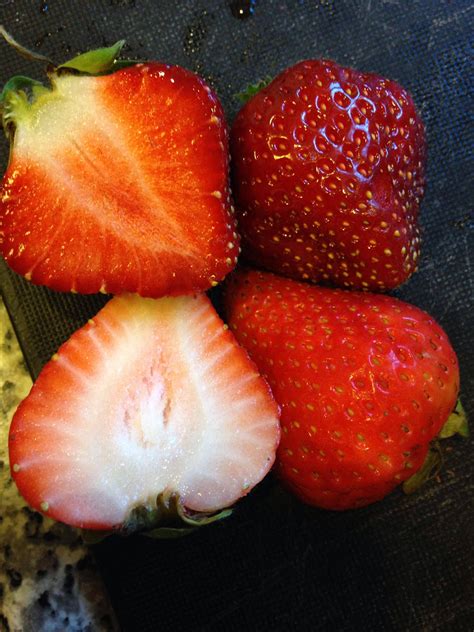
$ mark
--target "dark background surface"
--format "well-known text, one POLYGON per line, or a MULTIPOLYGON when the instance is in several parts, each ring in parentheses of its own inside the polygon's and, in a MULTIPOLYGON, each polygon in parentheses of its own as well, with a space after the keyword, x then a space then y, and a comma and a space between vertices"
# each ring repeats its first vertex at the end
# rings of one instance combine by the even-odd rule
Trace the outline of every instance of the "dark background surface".
MULTIPOLYGON (((93 548, 124 631, 181 629, 241 631, 274 630, 421 630, 472 631, 474 627, 474 511, 472 441, 451 439, 445 454, 445 466, 439 481, 432 481, 416 496, 406 497, 397 491, 383 501, 360 511, 338 514, 305 507, 284 493, 270 477, 238 506, 233 518, 177 541, 151 541, 143 537, 110 540, 93 548)), ((261 77, 274 74, 300 59, 321 56, 396 79, 412 92, 426 123, 429 143, 428 186, 422 209, 423 254, 419 272, 395 294, 429 311, 448 332, 461 364, 462 400, 472 419, 474 411, 474 362, 471 344, 474 327, 474 235, 472 163, 473 129, 472 43, 474 4, 466 1, 342 0, 258 0, 253 15, 244 21, 233 17, 229 0, 198 1, 118 0, 69 2, 65 0, 1 0, 0 21, 23 44, 61 62, 79 52, 126 38, 125 56, 180 64, 201 73, 219 93, 231 122, 238 108, 234 94, 261 77)), ((67 337, 99 309, 107 297, 64 295, 32 286, 0 264, 1 289, 33 377, 67 337)), ((40 67, 17 56, 5 43, 0 47, 0 83, 17 73, 42 79, 40 67)), ((5 141, 1 146, 0 162, 5 167, 9 150, 5 141)))

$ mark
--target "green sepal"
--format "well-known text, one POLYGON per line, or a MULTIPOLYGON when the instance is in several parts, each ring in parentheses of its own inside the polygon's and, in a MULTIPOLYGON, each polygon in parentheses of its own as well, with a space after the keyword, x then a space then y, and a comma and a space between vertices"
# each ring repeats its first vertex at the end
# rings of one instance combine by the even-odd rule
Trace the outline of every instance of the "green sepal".
POLYGON ((232 514, 232 509, 227 509, 215 514, 195 514, 194 516, 186 515, 181 516, 188 526, 182 527, 161 527, 148 531, 142 532, 142 535, 156 539, 170 539, 182 537, 190 534, 198 529, 198 528, 228 517, 232 514))
POLYGON ((405 494, 409 495, 414 493, 425 483, 429 480, 434 478, 438 475, 442 465, 442 458, 439 446, 435 446, 430 449, 421 468, 411 477, 404 481, 402 488, 405 494))
POLYGON ((84 544, 88 545, 94 545, 99 543, 109 536, 114 534, 116 532, 112 530, 102 530, 84 529, 80 529, 81 536, 84 544))
POLYGON ((161 527, 148 531, 142 532, 141 535, 153 539, 174 539, 182 537, 189 535, 196 530, 196 528, 190 527, 177 528, 169 527, 161 527))
POLYGON ((117 58, 126 40, 120 40, 112 46, 93 50, 81 54, 55 68, 56 72, 65 69, 71 69, 83 73, 94 75, 102 74, 110 72, 114 67, 117 58))
POLYGON ((0 94, 0 120, 6 135, 10 140, 13 136, 14 130, 18 116, 28 111, 31 103, 43 93, 48 92, 48 89, 41 83, 33 79, 19 75, 11 78, 4 86, 0 94))
POLYGON ((448 418, 441 430, 438 436, 439 439, 445 439, 458 434, 464 438, 469 438, 469 430, 467 417, 460 400, 459 399, 454 410, 448 418))
POLYGON ((18 75, 11 78, 6 82, 0 94, 0 104, 6 102, 8 93, 13 92, 17 92, 21 91, 28 90, 32 92, 36 91, 40 88, 43 90, 48 90, 38 81, 25 76, 18 75))
POLYGON ((137 506, 130 513, 125 523, 115 530, 98 530, 82 529, 81 534, 85 544, 90 545, 96 544, 111 535, 125 536, 136 534, 158 539, 176 538, 187 535, 199 528, 225 518, 231 515, 233 509, 227 508, 216 513, 194 512, 186 509, 181 502, 178 494, 161 493, 156 500, 156 506, 137 506))
POLYGON ((259 92, 268 85, 273 79, 268 76, 256 83, 248 85, 243 91, 236 94, 235 98, 243 104, 247 103, 250 100, 259 92))
POLYGON ((422 466, 416 473, 404 482, 402 486, 403 490, 406 494, 411 494, 418 490, 423 484, 429 480, 437 477, 441 469, 443 462, 442 450, 440 441, 452 437, 457 434, 466 439, 469 435, 468 420, 460 400, 458 400, 455 408, 448 418, 429 450, 422 466))

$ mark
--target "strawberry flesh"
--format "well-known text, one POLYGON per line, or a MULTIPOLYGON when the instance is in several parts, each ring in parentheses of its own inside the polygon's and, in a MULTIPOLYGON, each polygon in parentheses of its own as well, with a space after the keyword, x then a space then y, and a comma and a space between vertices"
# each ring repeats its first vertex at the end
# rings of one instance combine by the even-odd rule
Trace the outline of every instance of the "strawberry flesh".
POLYGON ((134 65, 106 76, 52 75, 53 89, 42 93, 33 104, 18 109, 9 166, 2 182, 0 208, 1 252, 12 268, 33 282, 63 291, 120 293, 130 291, 146 296, 179 295, 207 289, 223 278, 235 265, 238 252, 238 239, 233 221, 228 182, 227 132, 222 108, 217 98, 200 78, 185 69, 156 63, 134 65))
POLYGON ((307 60, 287 69, 249 101, 238 113, 231 132, 231 149, 234 172, 233 185, 245 258, 254 264, 293 278, 334 284, 343 287, 381 291, 398 286, 416 270, 419 253, 418 209, 424 189, 426 144, 423 125, 410 95, 397 83, 372 74, 364 74, 325 60, 307 60))
POLYGON ((429 315, 416 307, 385 295, 345 291, 313 286, 267 273, 245 270, 231 275, 226 288, 226 306, 228 321, 238 341, 245 347, 268 382, 281 409, 282 437, 277 456, 277 472, 286 485, 307 503, 330 509, 346 509, 365 505, 381 498, 417 471, 423 463, 431 440, 436 437, 455 405, 459 387, 459 370, 456 356, 445 333, 429 315))
POLYGON ((279 437, 278 410, 268 387, 245 352, 219 318, 207 297, 203 295, 154 300, 131 295, 112 298, 95 318, 71 337, 44 368, 28 396, 20 405, 12 421, 9 440, 12 475, 22 495, 33 508, 70 525, 92 529, 110 529, 125 524, 134 510, 143 506, 153 512, 158 495, 177 495, 182 506, 194 512, 213 512, 233 504, 263 478, 272 466, 279 437))

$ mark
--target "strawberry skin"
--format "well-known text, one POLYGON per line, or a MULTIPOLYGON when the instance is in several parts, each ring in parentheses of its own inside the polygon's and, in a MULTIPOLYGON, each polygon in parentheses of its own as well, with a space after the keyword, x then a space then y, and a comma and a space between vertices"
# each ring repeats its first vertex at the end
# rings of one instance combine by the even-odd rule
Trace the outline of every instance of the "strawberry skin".
POLYGON ((10 160, 0 191, 0 250, 11 268, 33 282, 61 291, 122 293, 132 292, 151 297, 186 294, 205 290, 216 284, 235 266, 239 247, 233 219, 228 180, 228 136, 222 108, 216 96, 198 76, 182 68, 158 63, 142 63, 104 76, 74 75, 63 72, 50 76, 52 90, 43 89, 31 105, 22 92, 9 94, 9 111, 5 119, 6 130, 14 126, 10 160))
POLYGON ((20 405, 12 421, 9 438, 9 450, 12 475, 22 495, 33 508, 70 525, 94 529, 120 528, 138 507, 153 513, 159 495, 176 496, 184 509, 195 512, 213 512, 233 504, 263 478, 272 466, 279 437, 278 409, 265 382, 250 359, 218 316, 206 295, 154 299, 126 295, 112 298, 95 318, 73 335, 43 369, 28 396, 20 405))
POLYGON ((430 316, 416 307, 385 295, 318 287, 263 272, 245 270, 232 274, 226 285, 226 308, 229 324, 239 342, 245 347, 268 382, 281 409, 282 438, 278 451, 276 469, 284 483, 307 503, 329 509, 340 510, 358 507, 379 500, 420 468, 425 458, 431 440, 436 437, 455 405, 459 386, 459 372, 457 358, 445 333, 430 316))
POLYGON ((419 248, 418 209, 424 191, 426 146, 424 128, 410 95, 397 83, 372 74, 364 74, 326 60, 307 60, 287 69, 246 103, 237 116, 231 132, 231 149, 234 173, 233 186, 245 258, 256 265, 293 278, 333 284, 342 287, 381 291, 399 286, 416 270, 419 248))

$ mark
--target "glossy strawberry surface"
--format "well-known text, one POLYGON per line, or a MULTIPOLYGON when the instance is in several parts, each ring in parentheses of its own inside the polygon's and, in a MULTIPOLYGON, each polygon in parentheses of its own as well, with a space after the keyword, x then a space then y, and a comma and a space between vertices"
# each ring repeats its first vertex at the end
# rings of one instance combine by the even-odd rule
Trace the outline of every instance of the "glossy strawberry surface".
POLYGON ((459 371, 456 355, 444 331, 428 314, 414 306, 384 295, 324 288, 257 271, 245 270, 233 274, 226 285, 226 306, 228 321, 237 339, 247 350, 269 383, 281 410, 282 437, 277 457, 277 472, 287 486, 308 503, 330 509, 345 509, 359 507, 380 499, 419 469, 424 461, 430 442, 439 432, 455 405, 459 387, 459 371))
POLYGON ((371 74, 365 74, 326 60, 306 60, 285 70, 247 102, 236 118, 231 133, 231 145, 234 173, 233 183, 245 256, 250 262, 290 277, 318 282, 323 281, 343 287, 380 291, 399 286, 416 270, 420 244, 418 222, 419 205, 424 191, 426 147, 424 128, 411 96, 396 82, 371 74))

